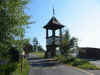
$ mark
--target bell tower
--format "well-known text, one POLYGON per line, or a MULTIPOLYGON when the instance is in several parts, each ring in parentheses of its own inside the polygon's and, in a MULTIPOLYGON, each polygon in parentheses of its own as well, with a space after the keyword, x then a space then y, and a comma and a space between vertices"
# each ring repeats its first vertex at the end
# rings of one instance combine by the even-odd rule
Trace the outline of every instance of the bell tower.
POLYGON ((65 26, 63 25, 56 19, 55 14, 54 7, 53 9, 53 16, 49 22, 42 28, 45 28, 46 30, 46 47, 47 51, 46 51, 45 55, 47 58, 50 57, 54 57, 56 54, 56 49, 58 46, 61 52, 62 49, 62 45, 61 47, 62 43, 62 28, 65 26), (60 35, 56 36, 56 31, 59 30, 59 34, 60 35), (51 34, 51 36, 49 36, 49 31, 53 32, 51 34))

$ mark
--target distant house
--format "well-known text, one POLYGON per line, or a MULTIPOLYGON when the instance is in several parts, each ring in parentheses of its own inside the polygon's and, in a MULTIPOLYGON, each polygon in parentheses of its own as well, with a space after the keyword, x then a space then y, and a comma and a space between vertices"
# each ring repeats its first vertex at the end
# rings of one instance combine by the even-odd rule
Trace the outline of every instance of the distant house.
POLYGON ((100 59, 100 49, 98 48, 85 47, 81 47, 80 49, 79 47, 79 52, 78 56, 84 58, 91 58, 100 59))

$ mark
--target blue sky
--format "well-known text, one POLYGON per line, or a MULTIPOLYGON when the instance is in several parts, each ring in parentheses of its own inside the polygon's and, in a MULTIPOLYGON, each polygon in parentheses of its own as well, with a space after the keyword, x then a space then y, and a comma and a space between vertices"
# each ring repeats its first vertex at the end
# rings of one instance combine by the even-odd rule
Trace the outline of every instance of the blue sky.
POLYGON ((25 36, 26 38, 30 38, 32 42, 33 37, 37 37, 41 45, 45 48, 46 41, 45 38, 45 29, 44 31, 43 26, 47 24, 47 23, 50 19, 52 16, 52 10, 54 6, 55 8, 56 17, 64 26, 65 24, 65 28, 63 29, 68 29, 70 32, 71 36, 77 37, 79 41, 78 40, 79 46, 84 47, 95 47, 100 48, 100 38, 99 40, 100 36, 99 34, 100 30, 100 0, 31 0, 29 4, 27 5, 29 9, 28 8, 25 12, 29 15, 31 16, 31 21, 35 21, 37 23, 30 25, 30 29, 27 29, 26 32, 25 36))

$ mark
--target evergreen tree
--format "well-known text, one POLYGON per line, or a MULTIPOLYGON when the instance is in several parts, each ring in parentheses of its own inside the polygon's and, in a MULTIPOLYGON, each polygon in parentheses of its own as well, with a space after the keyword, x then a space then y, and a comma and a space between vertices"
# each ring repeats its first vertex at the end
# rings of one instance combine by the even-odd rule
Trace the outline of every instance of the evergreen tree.
POLYGON ((71 38, 68 30, 67 30, 63 36, 62 46, 63 50, 63 55, 68 56, 69 56, 72 51, 73 48, 75 48, 77 41, 78 40, 74 37, 71 38))
POLYGON ((70 35, 68 29, 63 36, 62 46, 63 50, 63 55, 66 55, 67 53, 67 56, 70 50, 69 42, 70 40, 70 35))
POLYGON ((13 43, 16 41, 16 43, 19 43, 21 45, 23 44, 22 41, 20 43, 17 41, 16 40, 16 38, 20 38, 24 37, 25 29, 26 28, 28 27, 30 22, 29 23, 29 19, 30 17, 26 15, 28 14, 24 13, 24 9, 26 8, 26 4, 30 1, 28 0, 0 0, 0 60, 3 60, 1 61, 6 62, 6 67, 7 67, 5 71, 4 69, 4 74, 0 73, 2 75, 9 75, 9 72, 12 72, 8 70, 10 70, 12 63, 10 62, 9 53, 9 49, 10 49, 12 45, 17 45, 13 43))
POLYGON ((13 44, 13 40, 15 40, 15 38, 20 38, 24 36, 25 28, 26 27, 28 26, 29 22, 28 23, 29 16, 27 16, 24 12, 25 5, 28 3, 28 0, 0 0, 0 43, 5 44, 5 43, 9 44, 7 43, 12 44, 13 44))

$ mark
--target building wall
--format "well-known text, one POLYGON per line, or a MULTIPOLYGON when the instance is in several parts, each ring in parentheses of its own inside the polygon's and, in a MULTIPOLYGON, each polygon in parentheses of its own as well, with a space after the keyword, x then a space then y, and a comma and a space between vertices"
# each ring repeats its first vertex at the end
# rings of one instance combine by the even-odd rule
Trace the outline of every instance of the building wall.
POLYGON ((96 48, 91 48, 85 47, 87 48, 80 48, 79 51, 79 56, 85 58, 93 58, 100 59, 100 49, 96 48))

